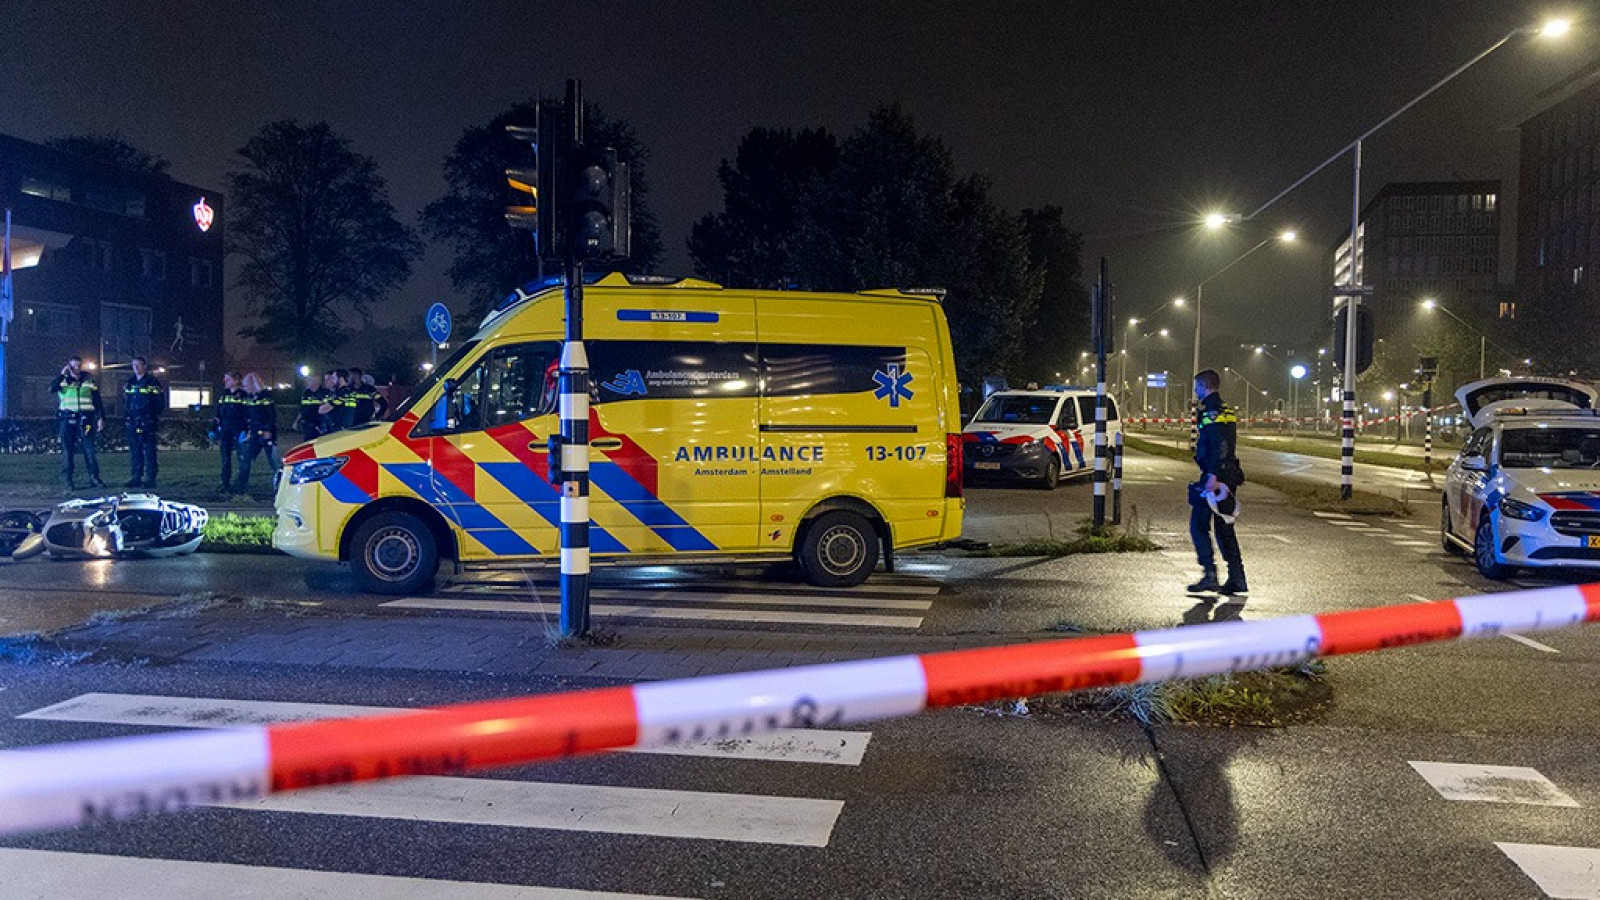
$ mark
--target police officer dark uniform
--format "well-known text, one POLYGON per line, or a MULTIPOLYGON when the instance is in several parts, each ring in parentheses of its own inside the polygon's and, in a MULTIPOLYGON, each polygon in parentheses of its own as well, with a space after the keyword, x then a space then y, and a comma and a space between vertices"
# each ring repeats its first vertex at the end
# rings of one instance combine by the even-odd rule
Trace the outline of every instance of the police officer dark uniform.
POLYGON ((235 371, 224 374, 224 389, 217 402, 217 410, 214 422, 214 430, 221 455, 221 481, 219 491, 223 494, 231 493, 234 455, 238 453, 242 463, 244 449, 241 445, 241 438, 246 435, 246 417, 245 394, 240 387, 239 376, 235 371))
POLYGON ((324 433, 332 433, 349 427, 354 404, 351 398, 351 388, 348 382, 348 373, 342 369, 334 369, 325 374, 324 390, 331 392, 320 409, 323 417, 324 433))
POLYGON ((159 418, 165 409, 165 392, 156 378, 148 372, 147 360, 142 356, 135 356, 130 364, 134 375, 126 381, 123 388, 123 405, 128 443, 131 476, 124 487, 155 487, 158 469, 157 448, 159 418))
POLYGON ((281 464, 276 457, 276 412, 271 391, 264 387, 258 375, 252 371, 243 378, 243 404, 245 411, 245 438, 241 447, 240 470, 239 481, 236 489, 238 493, 248 493, 251 468, 257 454, 263 451, 275 472, 281 464))
POLYGON ((349 369, 350 392, 349 396, 350 410, 350 427, 362 425, 381 417, 387 410, 387 402, 377 390, 372 378, 358 368, 349 369))
POLYGON ((1219 393, 1220 377, 1215 370, 1205 369, 1196 375, 1195 393, 1199 403, 1199 427, 1194 459, 1200 471, 1200 479, 1189 486, 1189 502, 1191 506, 1190 532, 1203 577, 1187 587, 1191 593, 1216 592, 1229 595, 1248 593, 1248 588, 1239 545, 1232 519, 1238 508, 1236 492, 1244 477, 1236 454, 1237 417, 1234 409, 1224 403, 1219 393), (1218 583, 1212 540, 1212 531, 1229 570, 1226 582, 1218 583), (1226 488, 1226 496, 1216 501, 1215 509, 1206 495, 1215 496, 1219 486, 1226 488))
POLYGON ((327 397, 321 386, 321 380, 314 375, 306 376, 305 384, 300 399, 298 416, 294 425, 300 430, 304 441, 312 441, 322 433, 322 415, 319 409, 327 397))
POLYGON ((58 433, 64 457, 61 471, 64 484, 69 490, 76 489, 74 471, 76 454, 81 449, 90 486, 106 487, 101 479, 96 453, 95 436, 103 427, 103 404, 97 385, 87 372, 82 371, 82 357, 72 356, 51 384, 50 391, 57 399, 58 433))

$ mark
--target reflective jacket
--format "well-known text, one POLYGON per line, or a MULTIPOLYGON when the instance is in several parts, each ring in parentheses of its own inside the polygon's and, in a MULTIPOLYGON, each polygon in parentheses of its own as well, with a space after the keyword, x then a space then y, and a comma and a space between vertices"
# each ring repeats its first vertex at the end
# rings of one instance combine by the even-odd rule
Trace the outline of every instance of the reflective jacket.
POLYGON ((52 382, 50 390, 57 398, 58 415, 83 417, 90 421, 97 421, 103 417, 104 410, 102 400, 96 384, 86 372, 80 372, 76 378, 63 374, 58 374, 52 382))
POLYGON ((246 414, 245 429, 253 435, 259 432, 267 433, 269 440, 275 440, 277 424, 276 419, 276 411, 271 390, 265 388, 256 394, 243 394, 243 404, 246 414))
POLYGON ((131 377, 125 382, 123 390, 123 404, 124 414, 129 423, 149 425, 155 424, 166 408, 166 399, 164 390, 156 378, 147 372, 143 377, 131 377))
POLYGON ((1220 481, 1219 468, 1225 460, 1236 460, 1236 439, 1237 417, 1233 408, 1225 404, 1219 394, 1214 392, 1206 397, 1200 406, 1198 434, 1194 458, 1199 469, 1202 482, 1208 476, 1218 476, 1220 481))
POLYGON ((245 430, 247 423, 246 395, 241 389, 225 390, 218 399, 214 424, 218 432, 225 436, 235 435, 245 430))

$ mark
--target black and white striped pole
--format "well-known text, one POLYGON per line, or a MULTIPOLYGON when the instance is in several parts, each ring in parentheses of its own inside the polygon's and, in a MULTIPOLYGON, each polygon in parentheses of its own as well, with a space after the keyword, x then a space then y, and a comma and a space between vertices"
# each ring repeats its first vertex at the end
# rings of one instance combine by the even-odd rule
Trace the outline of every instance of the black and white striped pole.
POLYGON ((1097 364, 1094 491, 1093 504, 1093 527, 1098 530, 1106 525, 1106 493, 1107 483, 1106 382, 1108 345, 1110 341, 1112 314, 1107 258, 1102 257, 1100 263, 1100 279, 1095 288, 1092 318, 1093 322, 1097 364))
POLYGON ((1120 525, 1122 521, 1122 485, 1124 450, 1123 434, 1120 430, 1114 435, 1113 450, 1112 489, 1113 502, 1112 523, 1120 525))
MULTIPOLYGON (((568 224, 564 249, 565 301, 566 326, 558 377, 560 430, 558 487, 560 522, 560 630, 563 638, 587 635, 590 617, 589 588, 590 560, 589 523, 589 404, 590 394, 588 362, 583 342, 583 266, 578 254, 576 230, 568 224)), ((568 80, 566 101, 571 132, 571 148, 583 145, 583 114, 579 82, 568 80)))

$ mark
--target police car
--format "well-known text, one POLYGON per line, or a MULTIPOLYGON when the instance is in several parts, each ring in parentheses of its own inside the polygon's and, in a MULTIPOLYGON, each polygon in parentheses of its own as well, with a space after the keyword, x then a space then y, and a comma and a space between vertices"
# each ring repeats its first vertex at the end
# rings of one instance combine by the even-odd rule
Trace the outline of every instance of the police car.
MULTIPOLYGON (((963 431, 964 478, 970 483, 993 480, 1029 483, 1053 490, 1063 478, 1093 472, 1096 391, 1083 388, 1052 386, 1035 390, 1002 390, 990 395, 963 431)), ((1122 426, 1113 397, 1106 396, 1107 446, 1122 426)))
POLYGON ((1563 379, 1497 378, 1467 384, 1455 394, 1474 429, 1446 473, 1441 510, 1441 536, 1444 549, 1469 551, 1479 572, 1489 579, 1504 579, 1520 567, 1579 567, 1600 569, 1600 411, 1595 410, 1598 391, 1593 386, 1563 379))

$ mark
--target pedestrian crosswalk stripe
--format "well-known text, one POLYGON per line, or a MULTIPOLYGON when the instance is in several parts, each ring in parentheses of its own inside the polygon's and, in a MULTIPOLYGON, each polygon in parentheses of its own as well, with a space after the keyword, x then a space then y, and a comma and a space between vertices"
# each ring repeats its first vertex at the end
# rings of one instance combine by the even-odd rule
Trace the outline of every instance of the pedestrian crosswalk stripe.
POLYGON ((289 813, 331 815, 477 825, 715 840, 811 847, 825 847, 844 804, 839 800, 644 788, 416 775, 408 778, 320 788, 271 795, 253 800, 216 805, 228 808, 289 813))
POLYGON ((1579 803, 1563 792, 1537 770, 1528 767, 1415 761, 1408 763, 1446 800, 1508 803, 1543 806, 1580 807, 1579 803))
MULTIPOLYGON (((213 728, 245 727, 408 712, 410 708, 111 693, 88 693, 17 716, 23 719, 160 727, 213 728)), ((681 743, 663 747, 627 751, 654 754, 860 766, 872 732, 813 729, 786 729, 754 736, 681 743)))
POLYGON ((205 862, 155 859, 0 847, 0 871, 5 873, 7 896, 67 900, 95 900, 111 895, 121 900, 211 900, 228 897, 284 898, 293 897, 334 897, 343 900, 672 900, 660 896, 506 884, 480 883, 205 862))
MULTIPOLYGON (((622 591, 645 590, 686 590, 700 592, 738 590, 772 590, 784 587, 768 581, 728 580, 707 580, 635 579, 592 589, 622 591)), ((833 588, 810 586, 799 588, 807 594, 820 595, 867 596, 875 594, 918 595, 938 594, 943 588, 942 584, 921 578, 911 581, 879 581, 884 576, 875 576, 867 582, 850 588, 833 588)), ((491 576, 464 576, 444 583, 441 589, 447 591, 478 585, 511 586, 542 590, 559 590, 559 584, 547 578, 533 578, 524 573, 498 573, 491 576)))
POLYGON ((1436 545, 1431 541, 1422 541, 1401 539, 1390 541, 1397 546, 1408 547, 1430 548, 1436 545))
MULTIPOLYGON (((807 594, 726 594, 665 590, 628 590, 592 589, 589 596, 596 600, 617 600, 644 603, 680 601, 686 603, 705 603, 739 605, 804 606, 827 608, 862 608, 909 611, 926 611, 932 607, 932 600, 925 600, 839 596, 815 596, 807 594)), ((527 589, 511 585, 478 585, 476 590, 464 591, 455 586, 439 593, 444 596, 463 594, 470 596, 529 596, 527 589)), ((559 591, 553 588, 543 593, 553 600, 559 597, 559 591)))
MULTIPOLYGON (((697 607, 669 607, 595 604, 590 609, 591 615, 647 619, 735 621, 740 622, 854 626, 917 629, 924 620, 919 616, 907 616, 750 609, 724 609, 697 607)), ((533 601, 501 601, 482 599, 436 597, 411 597, 379 604, 386 608, 463 611, 507 612, 554 617, 559 611, 558 604, 533 601)))
POLYGON ((1313 515, 1325 519, 1342 520, 1349 519, 1352 517, 1346 514, 1320 511, 1313 511, 1313 515))
POLYGON ((1496 846, 1532 880, 1546 896, 1553 898, 1600 898, 1600 848, 1496 842, 1496 846))

